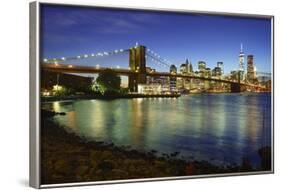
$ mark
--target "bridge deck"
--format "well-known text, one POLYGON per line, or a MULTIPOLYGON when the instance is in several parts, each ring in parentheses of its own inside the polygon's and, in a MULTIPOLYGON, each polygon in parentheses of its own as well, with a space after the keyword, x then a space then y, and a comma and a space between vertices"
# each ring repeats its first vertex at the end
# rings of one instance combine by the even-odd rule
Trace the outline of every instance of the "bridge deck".
MULTIPOLYGON (((62 64, 54 64, 42 63, 41 66, 42 69, 55 72, 68 73, 99 73, 104 70, 109 68, 99 67, 85 66, 81 66, 62 64)), ((168 72, 153 72, 149 73, 149 72, 145 74, 148 76, 153 76, 158 77, 162 76, 171 77, 183 78, 192 79, 196 79, 203 80, 212 81, 230 84, 237 84, 249 86, 259 88, 264 88, 264 87, 256 85, 240 82, 242 83, 238 83, 238 81, 236 81, 221 79, 213 77, 204 77, 192 75, 172 74, 168 72)), ((134 75, 138 74, 138 72, 132 70, 126 69, 120 69, 114 68, 113 70, 118 74, 127 76, 134 75)))

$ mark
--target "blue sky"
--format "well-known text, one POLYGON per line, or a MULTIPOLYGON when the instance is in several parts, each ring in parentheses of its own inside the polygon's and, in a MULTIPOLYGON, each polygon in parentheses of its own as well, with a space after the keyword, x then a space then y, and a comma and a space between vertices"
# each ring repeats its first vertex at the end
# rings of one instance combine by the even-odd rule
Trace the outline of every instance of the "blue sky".
MULTIPOLYGON (((193 63, 193 68, 197 69, 197 62, 202 60, 207 62, 207 66, 211 68, 215 67, 218 61, 223 61, 224 65, 225 73, 238 68, 238 57, 240 49, 240 43, 243 43, 245 55, 254 54, 254 62, 258 71, 267 72, 271 72, 271 23, 270 19, 221 16, 216 16, 197 14, 167 13, 159 12, 96 8, 52 5, 43 5, 41 11, 41 42, 42 58, 56 58, 108 51, 121 48, 126 49, 134 46, 136 42, 142 44, 158 53, 162 57, 177 65, 182 64, 187 58, 193 63)), ((128 67, 128 55, 121 55, 116 57, 92 60, 84 60, 74 64, 92 65, 93 64, 117 64, 123 67, 128 67)), ((166 69, 154 64, 148 60, 147 66, 152 66, 158 70, 166 69)))

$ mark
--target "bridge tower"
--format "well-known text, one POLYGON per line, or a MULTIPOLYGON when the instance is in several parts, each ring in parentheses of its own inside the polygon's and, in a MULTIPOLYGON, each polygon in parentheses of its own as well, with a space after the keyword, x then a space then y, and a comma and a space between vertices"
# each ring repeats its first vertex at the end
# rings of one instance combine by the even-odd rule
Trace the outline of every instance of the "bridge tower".
POLYGON ((136 72, 133 74, 129 75, 128 83, 130 83, 128 85, 130 92, 137 92, 138 90, 138 84, 146 84, 146 61, 145 54, 146 50, 145 46, 139 45, 135 47, 130 49, 129 52, 129 66, 130 70, 136 72))

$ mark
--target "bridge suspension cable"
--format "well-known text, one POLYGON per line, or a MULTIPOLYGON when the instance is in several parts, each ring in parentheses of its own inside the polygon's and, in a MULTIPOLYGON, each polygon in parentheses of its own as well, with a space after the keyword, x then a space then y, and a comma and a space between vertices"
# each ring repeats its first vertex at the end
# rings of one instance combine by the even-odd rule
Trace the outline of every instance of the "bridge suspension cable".
POLYGON ((150 49, 147 49, 146 54, 146 56, 150 58, 153 62, 158 63, 160 63, 162 66, 167 67, 169 68, 172 63, 166 59, 161 57, 161 56, 150 49))
POLYGON ((54 64, 63 62, 73 60, 85 59, 89 58, 102 57, 110 56, 118 54, 126 53, 130 50, 128 49, 117 49, 109 52, 107 51, 95 53, 86 54, 75 56, 69 57, 53 58, 49 58, 51 59, 44 58, 43 61, 45 63, 54 63, 54 64))

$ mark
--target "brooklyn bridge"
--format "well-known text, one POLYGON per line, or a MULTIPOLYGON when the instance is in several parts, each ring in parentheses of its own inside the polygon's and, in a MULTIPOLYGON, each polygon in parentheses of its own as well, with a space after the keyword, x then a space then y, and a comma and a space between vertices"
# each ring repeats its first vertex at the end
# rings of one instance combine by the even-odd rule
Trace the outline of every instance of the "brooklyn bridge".
MULTIPOLYGON (((230 85, 231 92, 240 92, 242 87, 249 87, 253 88, 257 90, 265 90, 265 86, 254 84, 240 80, 240 73, 237 79, 226 79, 222 77, 206 76, 199 76, 192 73, 188 74, 184 74, 175 72, 171 72, 167 71, 161 72, 155 70, 147 71, 147 58, 151 59, 154 63, 162 66, 166 68, 170 68, 173 64, 167 60, 163 58, 150 49, 142 45, 135 45, 137 46, 127 49, 122 49, 116 50, 109 52, 101 52, 94 54, 84 54, 79 56, 73 57, 66 57, 47 59, 43 59, 41 62, 41 69, 47 71, 59 73, 85 73, 92 74, 99 73, 104 70, 110 68, 115 71, 119 76, 128 76, 128 87, 130 92, 137 92, 139 84, 147 84, 147 77, 165 77, 170 78, 195 79, 203 81, 211 81, 230 85), (77 60, 93 58, 98 57, 107 57, 112 56, 118 54, 125 54, 125 53, 129 54, 128 67, 126 68, 114 67, 108 67, 100 65, 87 66, 83 65, 76 65, 69 63, 70 61, 77 60)), ((238 73, 241 71, 237 71, 238 73)))

